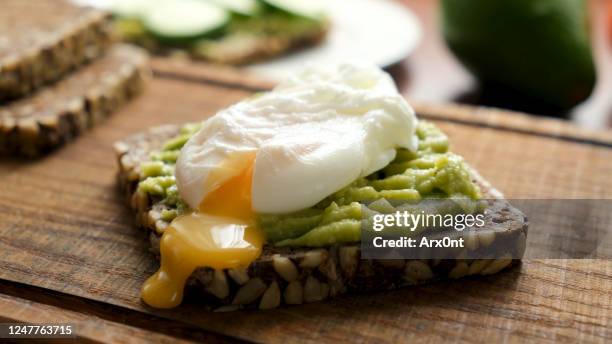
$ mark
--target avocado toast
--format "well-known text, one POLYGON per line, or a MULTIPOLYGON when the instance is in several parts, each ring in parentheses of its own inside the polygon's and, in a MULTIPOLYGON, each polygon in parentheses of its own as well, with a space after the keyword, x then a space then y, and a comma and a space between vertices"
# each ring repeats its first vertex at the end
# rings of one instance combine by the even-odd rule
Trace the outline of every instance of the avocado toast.
MULTIPOLYGON (((277 307, 282 304, 298 304, 322 300, 347 292, 391 289, 446 278, 454 279, 470 275, 484 275, 496 273, 517 263, 510 257, 521 257, 524 250, 528 224, 524 215, 502 198, 501 194, 473 170, 469 169, 473 181, 489 204, 484 227, 467 245, 470 250, 486 249, 500 242, 515 251, 509 256, 496 259, 433 259, 417 260, 403 259, 381 260, 362 260, 360 243, 345 243, 316 247, 264 245, 262 255, 246 268, 219 270, 203 267, 196 270, 189 279, 188 286, 192 293, 212 307, 221 310, 230 310, 246 307, 265 309, 277 307)), ((119 164, 119 184, 126 195, 130 206, 135 213, 136 223, 149 233, 152 252, 159 258, 159 246, 161 236, 173 218, 186 209, 184 203, 177 197, 176 188, 170 174, 180 148, 198 127, 193 125, 159 127, 133 136, 115 145, 119 164)), ((445 136, 432 124, 421 122, 418 132, 423 141, 444 146, 445 136)))
POLYGON ((325 38, 330 24, 324 14, 312 9, 310 5, 281 0, 242 0, 238 1, 218 0, 180 0, 174 1, 162 0, 154 1, 131 0, 120 2, 111 9, 115 15, 115 28, 123 40, 140 45, 155 53, 166 55, 181 52, 187 53, 190 57, 220 64, 241 65, 256 62, 284 54, 294 50, 318 44, 325 38))

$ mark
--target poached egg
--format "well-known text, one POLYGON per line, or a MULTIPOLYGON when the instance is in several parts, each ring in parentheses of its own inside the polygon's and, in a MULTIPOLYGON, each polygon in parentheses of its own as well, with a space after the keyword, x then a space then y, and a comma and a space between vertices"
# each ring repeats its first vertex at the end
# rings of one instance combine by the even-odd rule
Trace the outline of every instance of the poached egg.
POLYGON ((142 295, 145 302, 154 307, 169 308, 181 303, 185 281, 198 266, 216 269, 245 268, 260 255, 265 238, 256 225, 255 214, 262 213, 280 214, 309 208, 355 180, 381 169, 394 159, 398 147, 415 150, 419 144, 415 134, 417 121, 413 110, 397 90, 390 76, 373 65, 345 64, 334 68, 305 71, 277 86, 273 91, 247 99, 221 111, 204 122, 203 126, 182 148, 175 170, 176 183, 181 197, 193 211, 175 219, 165 231, 161 241, 161 268, 143 286, 142 295))

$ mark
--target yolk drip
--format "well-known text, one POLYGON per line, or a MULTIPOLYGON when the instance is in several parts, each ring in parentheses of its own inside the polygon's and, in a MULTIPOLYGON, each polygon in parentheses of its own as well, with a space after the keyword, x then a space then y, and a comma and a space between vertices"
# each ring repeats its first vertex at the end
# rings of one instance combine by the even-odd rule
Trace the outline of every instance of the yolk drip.
POLYGON ((143 299, 148 305, 158 308, 173 308, 182 302, 185 282, 197 267, 209 267, 215 269, 222 269, 246 267, 260 255, 264 241, 263 233, 256 227, 254 214, 251 205, 251 192, 253 168, 255 154, 248 161, 240 174, 230 179, 208 195, 200 204, 199 210, 177 217, 164 232, 160 243, 161 261, 160 269, 144 283, 141 293, 143 299))

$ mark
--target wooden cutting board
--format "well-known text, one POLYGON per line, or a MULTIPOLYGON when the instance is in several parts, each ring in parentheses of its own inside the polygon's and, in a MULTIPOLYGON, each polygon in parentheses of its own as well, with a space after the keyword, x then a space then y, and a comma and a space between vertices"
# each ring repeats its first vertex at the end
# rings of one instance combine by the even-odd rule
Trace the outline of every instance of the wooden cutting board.
MULTIPOLYGON (((608 260, 529 260, 513 270, 492 276, 437 283, 378 294, 349 295, 331 301, 266 311, 243 311, 228 313, 211 313, 189 305, 166 311, 150 309, 139 300, 139 289, 144 279, 156 270, 157 263, 149 253, 146 235, 135 228, 115 181, 116 164, 112 143, 150 126, 200 120, 254 92, 267 89, 270 85, 228 70, 157 60, 153 63, 156 73, 143 95, 99 126, 67 146, 39 160, 1 159, 0 167, 0 322, 74 322, 79 339, 109 342, 173 342, 179 339, 187 341, 327 342, 338 341, 389 343, 423 341, 489 342, 493 341, 608 342, 612 340, 612 262, 608 260)), ((612 134, 587 132, 553 120, 538 120, 497 110, 448 105, 415 104, 420 116, 434 121, 451 136, 452 147, 510 198, 612 198, 612 134)))

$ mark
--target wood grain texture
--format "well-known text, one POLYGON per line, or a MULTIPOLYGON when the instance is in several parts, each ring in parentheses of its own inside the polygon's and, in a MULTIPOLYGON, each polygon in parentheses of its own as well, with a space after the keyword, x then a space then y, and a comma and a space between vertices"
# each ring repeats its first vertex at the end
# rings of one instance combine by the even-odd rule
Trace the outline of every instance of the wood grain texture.
MULTIPOLYGON (((0 279, 54 291, 79 300, 95 300, 97 307, 102 304, 165 319, 236 338, 262 342, 328 342, 342 340, 356 342, 431 342, 450 341, 475 343, 492 341, 605 342, 612 340, 612 262, 608 260, 531 260, 512 270, 495 276, 428 285, 385 293, 346 296, 332 301, 266 311, 211 313, 191 302, 168 312, 145 307, 139 299, 140 284, 156 269, 155 259, 149 254, 146 235, 134 228, 115 181, 116 166, 112 143, 149 126, 198 120, 250 94, 257 85, 244 87, 239 80, 212 82, 181 76, 181 72, 170 70, 171 78, 155 78, 142 96, 107 121, 70 145, 38 161, 2 160, 0 164, 1 191, 0 198, 0 279)), ((612 198, 612 149, 605 146, 562 140, 553 137, 477 125, 478 119, 468 118, 470 123, 440 119, 434 121, 451 136, 454 150, 461 154, 490 181, 510 197, 569 197, 612 198)), ((165 324, 157 319, 156 327, 163 328, 165 324)), ((35 301, 49 306, 49 299, 35 301)), ((70 309, 78 314, 80 307, 70 309)))
POLYGON ((34 319, 41 323, 50 324, 72 324, 80 332, 76 334, 76 338, 80 341, 93 342, 116 342, 122 339, 126 342, 135 343, 146 343, 152 341, 160 343, 192 343, 192 341, 188 341, 161 334, 157 334, 153 332, 113 322, 86 316, 82 313, 78 312, 67 311, 61 308, 45 305, 14 297, 10 297, 5 295, 0 295, 0 321, 19 321, 25 323, 30 322, 34 319))
MULTIPOLYGON (((209 343, 236 342, 229 337, 213 334, 179 322, 171 321, 135 311, 40 288, 7 281, 0 281, 0 322, 63 324, 69 324, 73 326, 76 339, 80 342, 165 343, 185 343, 204 342, 209 343)), ((74 338, 70 338, 65 341, 74 343, 74 338)))

